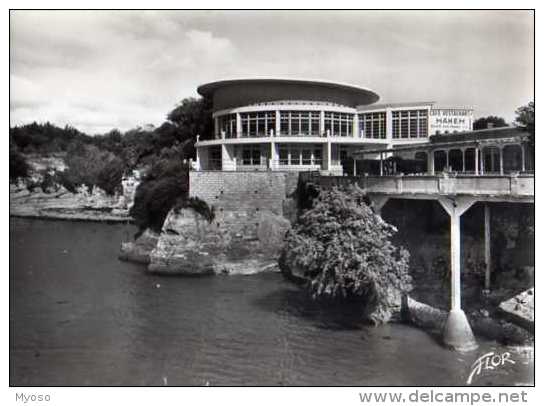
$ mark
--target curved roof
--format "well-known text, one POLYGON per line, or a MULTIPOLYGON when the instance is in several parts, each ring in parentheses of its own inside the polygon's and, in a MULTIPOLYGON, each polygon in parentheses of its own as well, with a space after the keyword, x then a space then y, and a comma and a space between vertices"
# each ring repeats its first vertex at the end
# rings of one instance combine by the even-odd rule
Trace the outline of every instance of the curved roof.
POLYGON ((235 79, 216 81, 201 85, 196 89, 200 95, 213 98, 214 111, 225 109, 250 105, 255 103, 276 101, 295 100, 330 102, 352 107, 374 103, 379 100, 379 96, 374 92, 368 89, 353 85, 315 80, 286 79, 274 78, 251 78, 247 79, 235 79))

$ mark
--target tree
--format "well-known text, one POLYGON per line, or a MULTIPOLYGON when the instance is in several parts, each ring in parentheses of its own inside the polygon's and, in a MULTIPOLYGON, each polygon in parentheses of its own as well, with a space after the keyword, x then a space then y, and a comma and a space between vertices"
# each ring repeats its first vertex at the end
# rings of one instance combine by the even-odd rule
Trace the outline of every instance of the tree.
POLYGON ((350 190, 321 190, 311 209, 302 214, 292 230, 287 234, 285 247, 280 258, 280 266, 283 273, 290 277, 297 276, 305 280, 314 298, 320 297, 339 298, 361 297, 365 300, 366 317, 374 323, 387 322, 390 318, 394 308, 398 307, 402 293, 411 290, 411 279, 408 273, 409 263, 409 254, 405 249, 395 247, 391 242, 391 238, 397 229, 385 222, 364 203, 364 193, 357 187, 350 190))
MULTIPOLYGON (((515 124, 526 129, 534 138, 535 125, 535 111, 534 102, 529 102, 527 105, 519 107, 515 112, 516 113, 515 124)), ((533 146, 534 144, 534 139, 533 140, 533 146)))
POLYGON ((184 158, 194 157, 194 143, 198 134, 204 139, 211 137, 213 133, 212 108, 212 103, 209 99, 205 98, 196 99, 192 98, 185 98, 167 115, 167 119, 176 126, 177 140, 185 145, 183 153, 184 158), (192 142, 185 143, 188 139, 192 142))
POLYGON ((30 167, 25 158, 17 149, 15 146, 10 143, 9 156, 9 177, 10 181, 16 181, 19 179, 23 179, 28 177, 30 172, 30 167))
POLYGON ((483 117, 479 118, 473 122, 473 130, 477 130, 486 129, 489 127, 489 123, 490 125, 491 123, 493 128, 507 127, 508 126, 504 119, 502 117, 494 116, 489 116, 487 117, 483 117))

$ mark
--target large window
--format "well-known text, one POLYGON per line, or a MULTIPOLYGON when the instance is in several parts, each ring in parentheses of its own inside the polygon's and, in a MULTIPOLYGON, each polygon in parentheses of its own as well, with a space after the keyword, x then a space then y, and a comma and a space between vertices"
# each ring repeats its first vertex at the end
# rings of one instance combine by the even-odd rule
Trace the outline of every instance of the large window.
POLYGON ((261 165, 261 145, 245 145, 241 147, 241 157, 240 161, 241 165, 246 166, 257 166, 261 165))
POLYGON ((407 111, 392 111, 392 137, 396 139, 423 138, 428 136, 428 114, 427 110, 411 110, 407 111))
POLYGON ((354 115, 349 113, 343 113, 325 112, 325 120, 324 124, 325 128, 325 133, 331 136, 336 136, 347 137, 353 135, 353 123, 354 115))
POLYGON ((279 162, 280 166, 285 166, 289 165, 294 166, 310 166, 321 165, 322 161, 322 145, 298 145, 294 144, 292 145, 283 145, 279 147, 279 162))
POLYGON ((294 111, 282 111, 280 114, 280 134, 284 136, 319 136, 320 132, 320 112, 294 111))
POLYGON ((236 114, 227 114, 218 117, 217 119, 216 138, 221 138, 222 133, 225 133, 225 138, 236 138, 237 134, 236 123, 236 114))
POLYGON ((382 139, 386 139, 386 119, 385 112, 375 112, 373 113, 366 113, 359 115, 359 126, 364 138, 382 139))
POLYGON ((275 111, 269 111, 265 112, 245 113, 240 113, 241 123, 241 137, 264 137, 268 136, 275 131, 275 124, 276 120, 275 111))

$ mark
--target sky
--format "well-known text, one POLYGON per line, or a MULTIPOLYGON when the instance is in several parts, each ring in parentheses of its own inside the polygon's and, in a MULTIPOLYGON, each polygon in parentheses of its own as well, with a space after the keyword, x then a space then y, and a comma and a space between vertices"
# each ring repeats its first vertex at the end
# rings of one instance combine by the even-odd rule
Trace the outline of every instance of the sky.
POLYGON ((380 103, 432 101, 443 107, 473 107, 475 116, 502 115, 509 123, 514 120, 516 108, 534 99, 534 19, 529 11, 223 11, 11 11, 10 16, 10 125, 49 121, 60 126, 70 125, 90 134, 101 134, 116 128, 122 131, 149 124, 160 125, 168 114, 184 97, 197 97, 196 89, 200 84, 225 78, 260 77, 306 78, 349 83, 372 89, 380 95, 380 103))

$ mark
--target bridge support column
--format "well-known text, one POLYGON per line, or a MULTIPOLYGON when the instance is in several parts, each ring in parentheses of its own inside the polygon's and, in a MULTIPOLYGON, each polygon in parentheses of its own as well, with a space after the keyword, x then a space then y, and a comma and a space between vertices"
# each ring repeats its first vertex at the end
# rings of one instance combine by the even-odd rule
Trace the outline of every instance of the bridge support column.
POLYGON ((490 208, 488 204, 485 204, 484 209, 484 233, 485 249, 484 247, 485 253, 484 252, 485 260, 485 290, 490 291, 491 262, 491 258, 490 245, 491 244, 490 237, 490 208))
POLYGON ((457 351, 468 351, 476 349, 477 345, 468 320, 461 306, 461 240, 460 219, 462 214, 471 207, 475 200, 474 198, 467 197, 452 199, 444 197, 437 199, 450 217, 450 245, 451 267, 451 301, 450 310, 443 333, 443 341, 446 346, 457 351))
POLYGON ((369 197, 372 203, 372 207, 375 213, 381 216, 381 211, 385 204, 388 202, 389 198, 388 196, 377 195, 375 196, 369 197))

